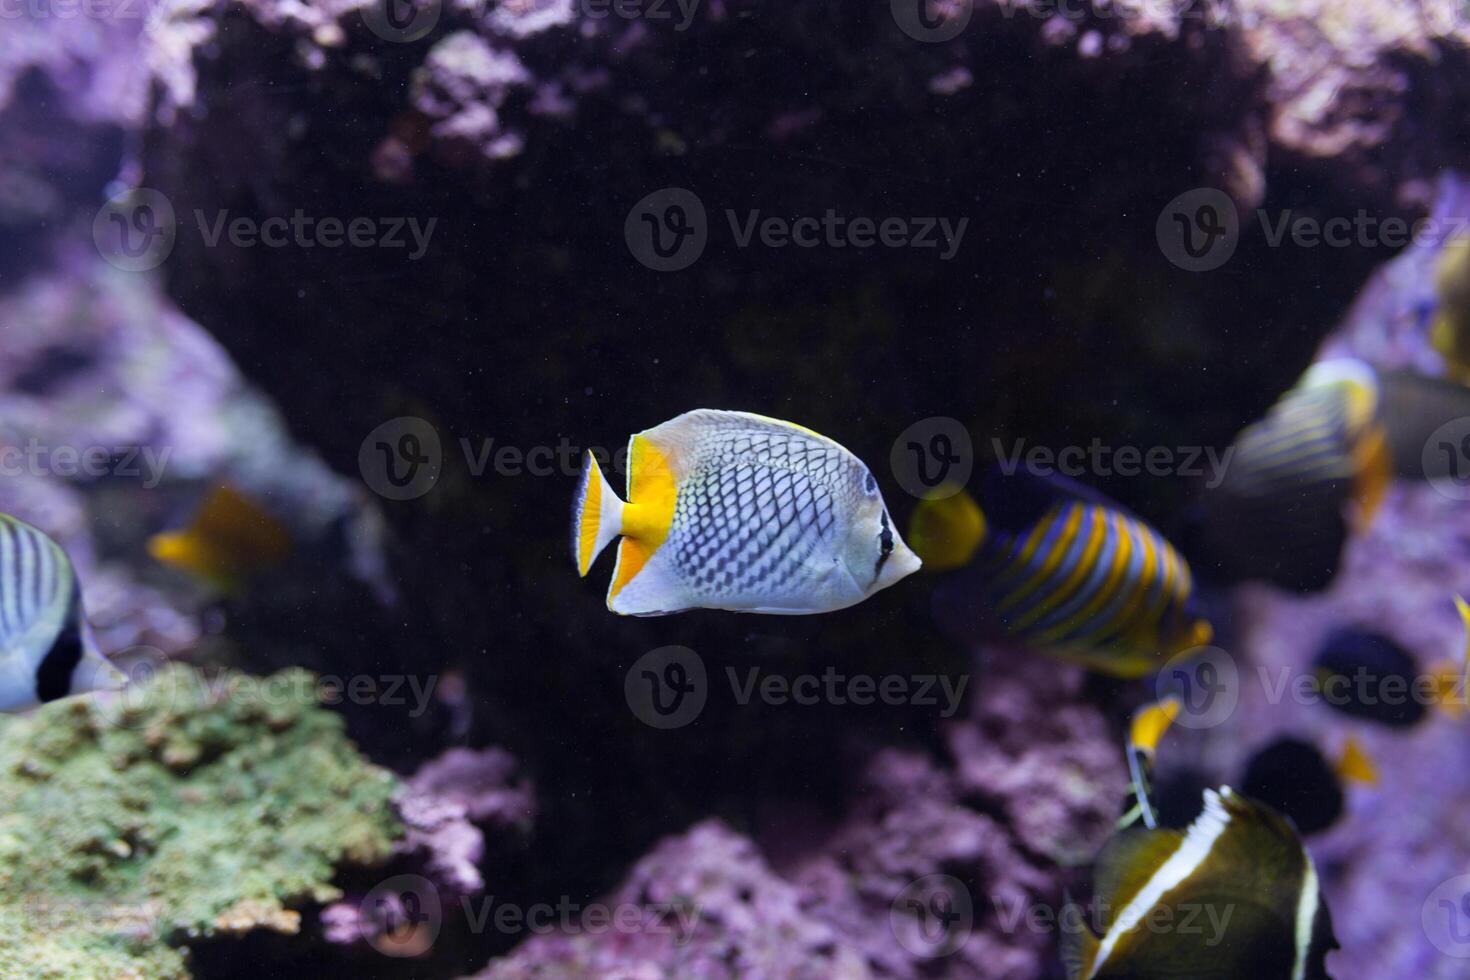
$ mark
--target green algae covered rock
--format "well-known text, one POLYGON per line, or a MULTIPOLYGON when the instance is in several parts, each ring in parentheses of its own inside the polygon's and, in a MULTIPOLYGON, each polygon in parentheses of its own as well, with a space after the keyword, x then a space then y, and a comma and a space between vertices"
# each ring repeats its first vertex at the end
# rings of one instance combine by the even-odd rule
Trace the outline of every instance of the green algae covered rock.
POLYGON ((337 864, 371 864, 385 859, 400 828, 389 801, 397 785, 391 774, 367 763, 345 737, 340 717, 318 706, 313 675, 293 669, 263 679, 228 672, 207 680, 191 669, 174 665, 123 693, 48 705, 25 717, 0 719, 0 980, 108 980, 188 977, 186 947, 192 939, 264 928, 294 933, 300 918, 290 905, 338 898, 331 881, 337 864))

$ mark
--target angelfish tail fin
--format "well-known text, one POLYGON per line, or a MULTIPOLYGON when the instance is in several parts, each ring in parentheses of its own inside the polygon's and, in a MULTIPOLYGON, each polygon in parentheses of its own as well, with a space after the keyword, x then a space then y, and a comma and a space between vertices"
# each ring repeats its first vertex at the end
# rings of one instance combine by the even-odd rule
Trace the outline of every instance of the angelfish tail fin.
POLYGON ((573 504, 572 519, 572 551, 579 575, 585 577, 595 559, 622 531, 624 501, 619 498, 603 474, 594 455, 587 451, 573 504))

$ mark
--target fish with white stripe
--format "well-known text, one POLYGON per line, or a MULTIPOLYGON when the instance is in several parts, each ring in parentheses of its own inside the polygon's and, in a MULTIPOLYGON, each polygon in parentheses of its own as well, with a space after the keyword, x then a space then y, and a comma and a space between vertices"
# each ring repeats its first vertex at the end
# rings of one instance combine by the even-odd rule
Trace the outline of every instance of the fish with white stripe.
POLYGON ((1062 955, 1069 980, 1210 980, 1330 980, 1325 956, 1338 946, 1312 858, 1289 820, 1269 807, 1226 788, 1204 791, 1204 812, 1184 831, 1158 827, 1146 783, 1158 741, 1177 713, 1179 705, 1166 702, 1141 710, 1132 727, 1128 758, 1143 826, 1129 826, 1114 835, 1095 862, 1093 902, 1102 931, 1096 933, 1078 921, 1063 932, 1062 955))
POLYGON ((64 550, 44 532, 12 516, 0 514, 0 712, 20 712, 49 702, 102 689, 118 689, 126 678, 100 654, 84 615, 80 587, 72 565, 64 550))

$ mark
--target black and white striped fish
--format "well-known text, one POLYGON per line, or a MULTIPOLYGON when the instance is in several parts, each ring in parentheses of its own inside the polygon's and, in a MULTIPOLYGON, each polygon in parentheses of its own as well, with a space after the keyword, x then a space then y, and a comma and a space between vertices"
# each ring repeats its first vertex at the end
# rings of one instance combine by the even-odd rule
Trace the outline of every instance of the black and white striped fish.
POLYGON ((120 688, 125 678, 97 650, 83 611, 79 582, 64 550, 42 531, 9 515, 0 514, 0 711, 17 712, 60 699, 96 690, 120 688))

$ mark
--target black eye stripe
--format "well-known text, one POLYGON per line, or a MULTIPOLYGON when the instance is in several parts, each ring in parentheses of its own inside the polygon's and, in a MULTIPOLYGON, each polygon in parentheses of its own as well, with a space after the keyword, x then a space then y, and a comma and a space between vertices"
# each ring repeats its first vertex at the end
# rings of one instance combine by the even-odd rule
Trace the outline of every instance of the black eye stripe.
POLYGON ((886 511, 880 515, 881 527, 879 538, 880 542, 880 555, 875 564, 875 577, 880 573, 883 565, 892 554, 894 547, 894 540, 892 531, 889 525, 886 511))

